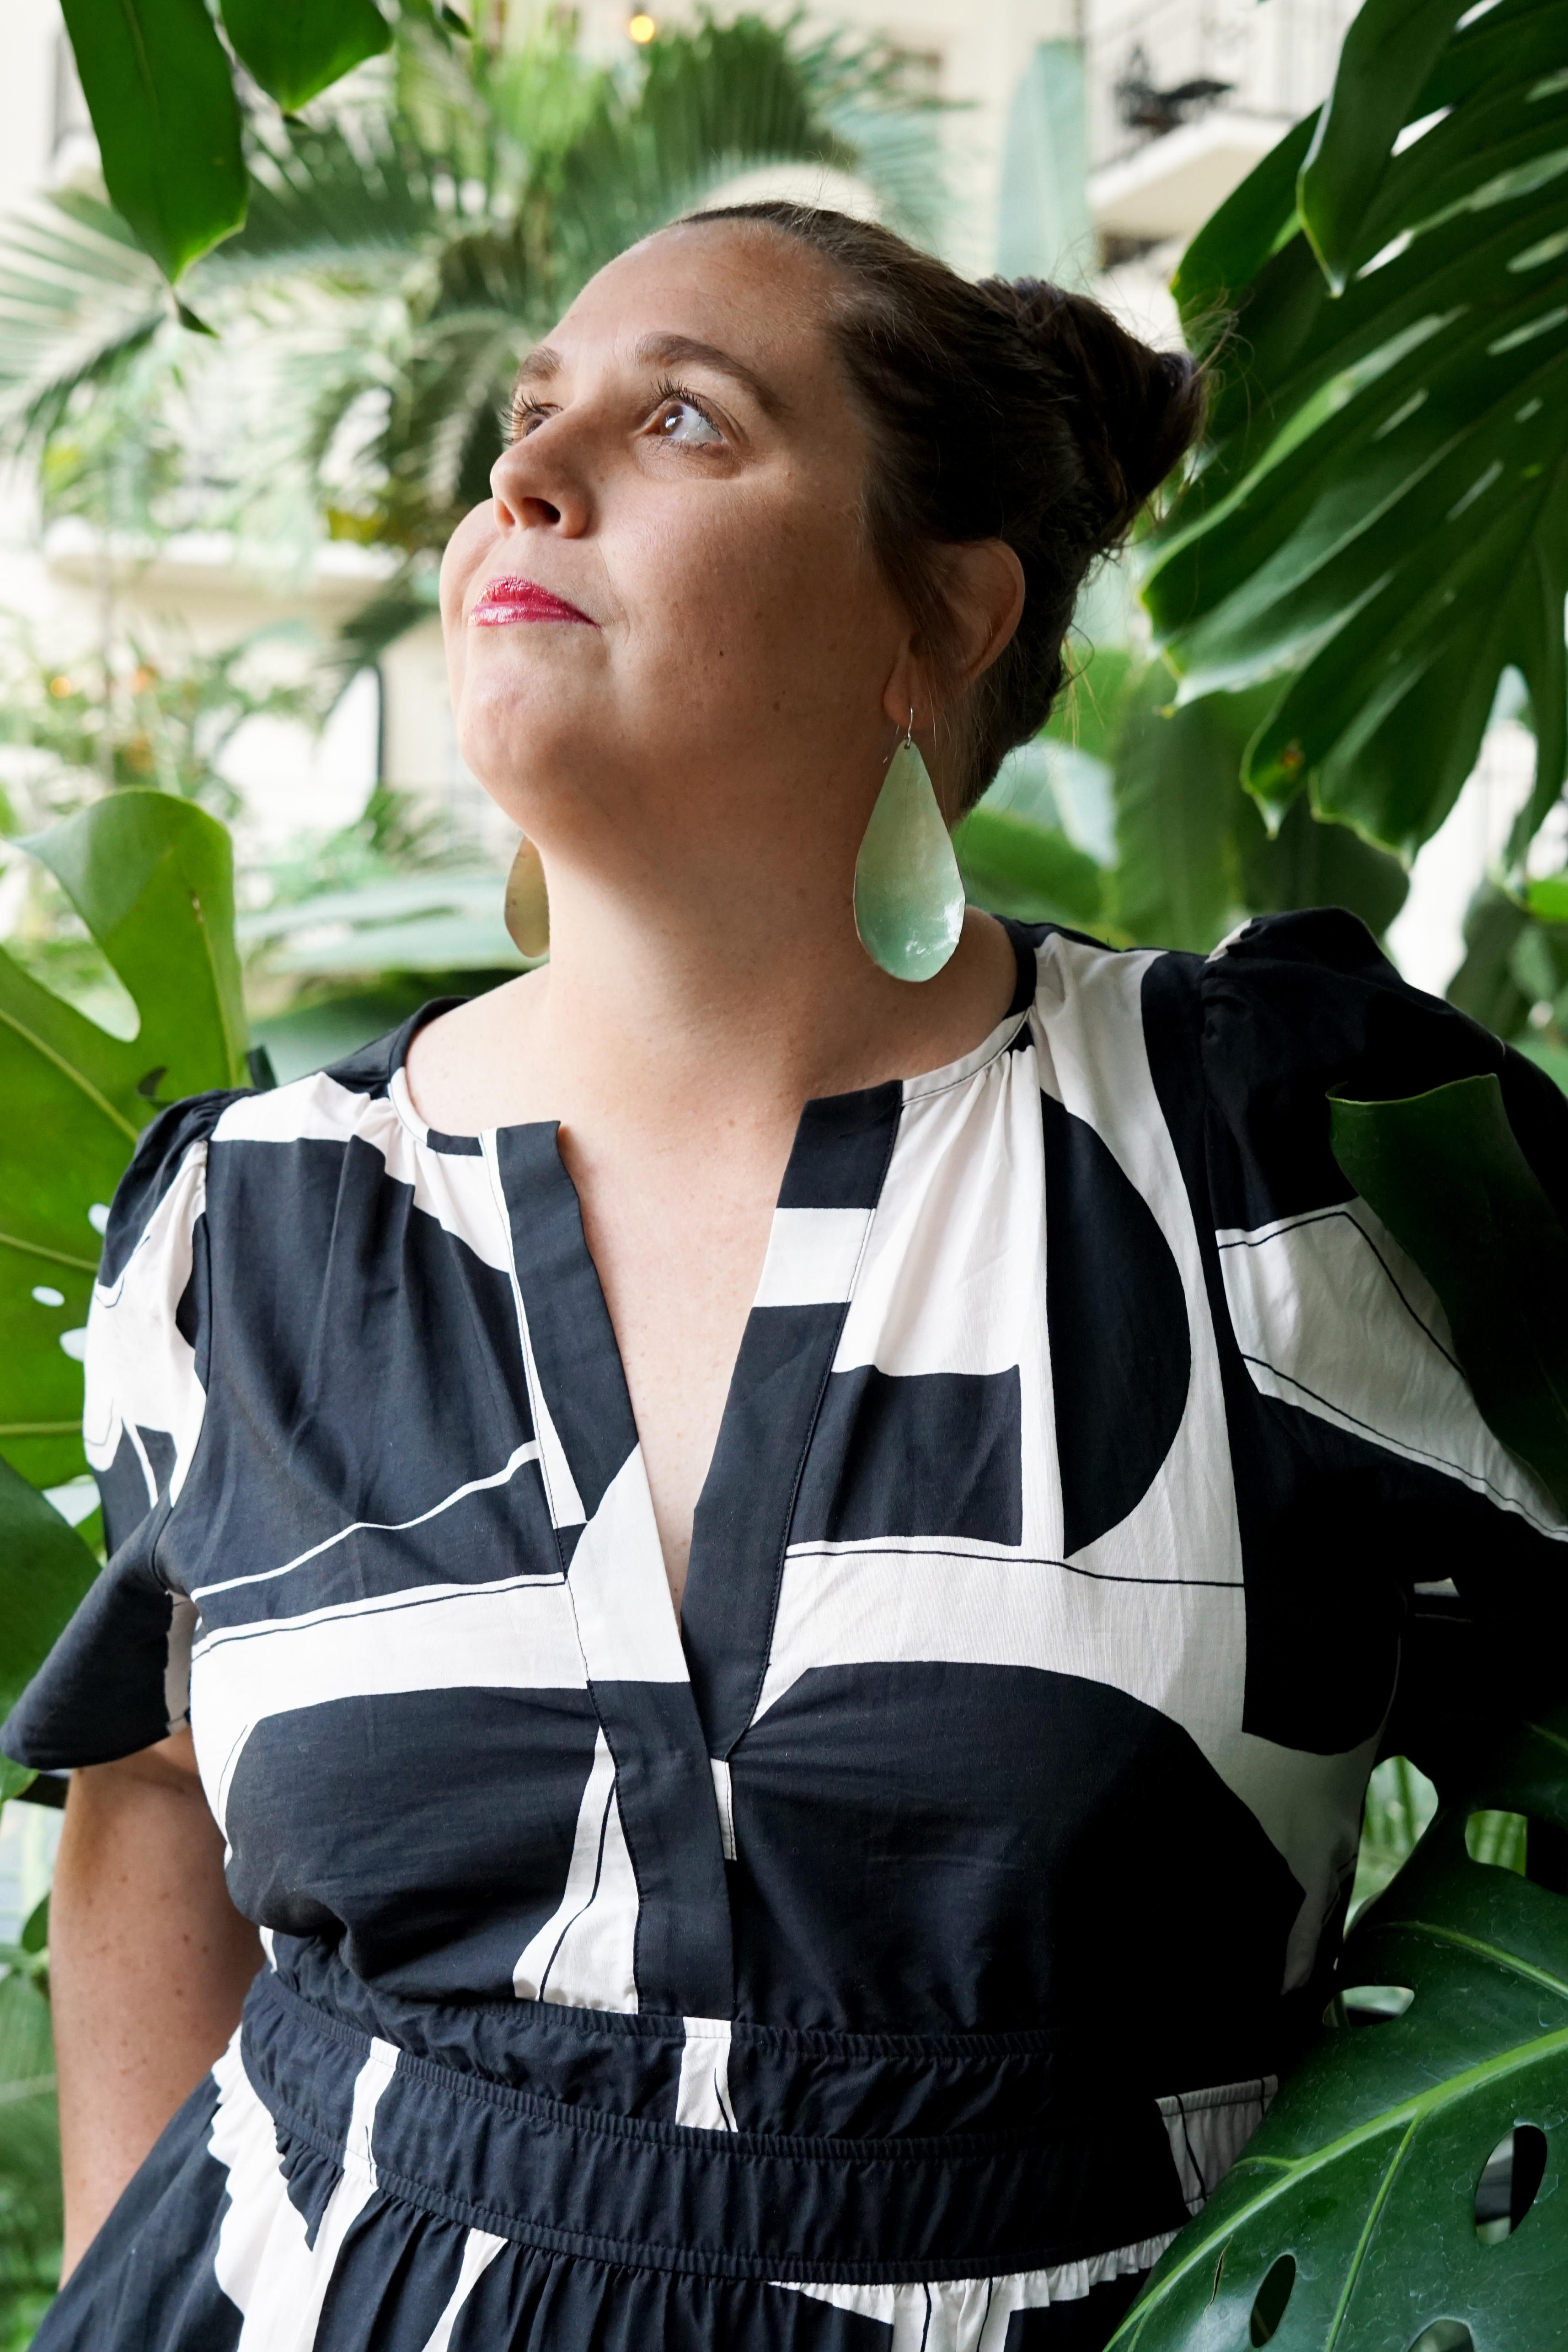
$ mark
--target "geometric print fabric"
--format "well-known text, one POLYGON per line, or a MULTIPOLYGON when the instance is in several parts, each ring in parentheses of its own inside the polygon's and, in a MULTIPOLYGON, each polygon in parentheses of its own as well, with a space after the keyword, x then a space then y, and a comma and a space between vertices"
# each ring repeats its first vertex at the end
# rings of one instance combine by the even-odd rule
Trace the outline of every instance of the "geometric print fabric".
MULTIPOLYGON (((1470 1023, 1406 989, 1348 917, 1268 918, 1204 963, 1015 929, 1019 994, 994 1037, 945 1071, 806 1107, 696 1520, 683 1622, 675 1623, 614 1337, 551 1127, 435 1136, 416 1118, 401 1072, 413 1029, 295 1087, 182 1104, 149 1129, 115 1204, 89 1326, 86 1431, 115 1549, 109 1567, 5 1731, 6 1752, 53 1768, 130 1753, 189 1716, 235 1897, 269 1943, 244 2037, 127 2199, 170 2256, 229 2200, 204 2262, 246 2345, 283 2342, 279 2280, 300 2345, 366 2343, 345 2283, 395 2273, 415 2346, 447 2344, 503 2294, 517 2343, 537 2289, 569 2348, 646 2324, 589 2280, 587 2242, 552 2246, 548 2164, 526 2214, 434 2226, 476 2125, 442 2120, 455 2074, 521 2096, 521 2051, 547 2096, 653 2135, 604 2211, 653 2204, 628 2274, 698 2217, 682 2275, 716 2281, 762 2179, 787 2212, 817 2210, 778 2151, 871 2143, 937 2148, 928 2175, 892 2168, 848 2243, 825 2218, 800 2244, 755 2238, 748 2343, 1091 2345, 1245 2130, 1321 2008, 1367 1778, 1396 1684, 1402 1589, 1448 1577, 1543 1591, 1568 1529, 1479 1418, 1434 1298, 1326 1151, 1327 1087, 1392 1092, 1493 1066, 1548 1190, 1563 1185, 1562 1098, 1470 1023), (1023 2137, 1029 2158, 989 2183, 956 2242, 967 2151, 1023 2137), (350 2077, 313 2116, 286 2090, 322 2032, 350 2077), (328 2191, 296 2247, 287 2218, 313 2172, 328 2191), (685 2179, 685 2221, 653 2210, 670 2167, 685 2179)), ((89 2263, 41 2340, 109 2342, 89 2263)), ((137 2343, 195 2345, 151 2255, 137 2343)), ((661 2286, 664 2340, 738 2341, 695 2289, 678 2323, 661 2286)))

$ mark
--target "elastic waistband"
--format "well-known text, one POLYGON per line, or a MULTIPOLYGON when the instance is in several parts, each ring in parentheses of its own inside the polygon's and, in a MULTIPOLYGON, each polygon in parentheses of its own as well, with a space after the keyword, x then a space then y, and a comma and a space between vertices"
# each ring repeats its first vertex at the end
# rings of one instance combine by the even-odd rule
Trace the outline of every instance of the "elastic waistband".
MULTIPOLYGON (((713 2093, 714 2126, 680 2121, 682 2069, 669 2114, 614 2112, 444 2062, 308 2000, 264 1969, 247 2000, 242 2046, 248 2078, 273 2116, 286 2157, 291 2144, 341 2164, 350 2149, 371 2167, 382 2193, 540 2251, 706 2275, 852 2284, 992 2276, 1070 2262, 1171 2230, 1186 2218, 1164 2121, 1153 2098, 1044 2096, 1032 2121, 987 2128, 813 2132, 745 2127, 745 2101, 713 2093)), ((576 2012, 565 2032, 587 2065, 599 2041, 617 2058, 682 2034, 683 2020, 653 2021, 635 2036, 576 2012)), ((707 2064, 704 2020, 683 2022, 707 2064)), ((706 2114, 701 2081, 685 2100, 686 2113, 706 2114)), ((818 2075, 831 2066, 826 2052, 811 2054, 818 2075)), ((936 2107, 963 2113, 964 2100, 949 2096, 936 2107)), ((714 2046, 724 2048, 730 2029, 714 2027, 714 2046)), ((878 2106, 862 2085, 861 2105, 878 2106)))

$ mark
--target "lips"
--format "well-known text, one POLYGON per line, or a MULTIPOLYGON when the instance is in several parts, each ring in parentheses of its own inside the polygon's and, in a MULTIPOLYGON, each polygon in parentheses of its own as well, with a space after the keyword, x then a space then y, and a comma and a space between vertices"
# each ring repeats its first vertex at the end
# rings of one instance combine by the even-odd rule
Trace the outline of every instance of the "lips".
POLYGON ((586 614, 536 583, 520 577, 506 577, 489 582, 468 615, 471 625, 492 627, 542 622, 599 626, 586 614))

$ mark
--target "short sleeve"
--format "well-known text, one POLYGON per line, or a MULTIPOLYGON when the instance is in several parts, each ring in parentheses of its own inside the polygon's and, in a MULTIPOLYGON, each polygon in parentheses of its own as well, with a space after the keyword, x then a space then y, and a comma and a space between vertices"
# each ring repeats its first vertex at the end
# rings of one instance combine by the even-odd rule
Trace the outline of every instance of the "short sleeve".
POLYGON ((1553 1497, 1490 1431, 1458 1366, 1445 1314, 1427 1279, 1344 1177, 1332 1153, 1327 1095, 1335 1087, 1365 1100, 1401 1097, 1488 1070, 1498 1075, 1512 1129, 1559 1214, 1568 1223, 1568 1101, 1541 1071, 1457 1010, 1406 984, 1355 918, 1333 910, 1254 919, 1208 960, 1199 982, 1207 1179, 1226 1309, 1252 1390, 1342 1476, 1347 1544, 1371 1521, 1389 1566, 1406 1585, 1452 1583, 1468 1599, 1498 1603, 1511 1617, 1568 1623, 1568 1528, 1553 1497))
POLYGON ((180 1496, 202 1429, 205 1406, 207 1284, 204 1221, 207 1148, 212 1128, 232 1094, 195 1097, 170 1108, 144 1131, 113 1201, 87 1325, 83 1433, 85 1451, 101 1493, 109 1560, 0 1732, 0 1751, 40 1770, 112 1760, 156 1742, 187 1720, 193 1608, 161 1578, 157 1554, 162 1529, 180 1496))

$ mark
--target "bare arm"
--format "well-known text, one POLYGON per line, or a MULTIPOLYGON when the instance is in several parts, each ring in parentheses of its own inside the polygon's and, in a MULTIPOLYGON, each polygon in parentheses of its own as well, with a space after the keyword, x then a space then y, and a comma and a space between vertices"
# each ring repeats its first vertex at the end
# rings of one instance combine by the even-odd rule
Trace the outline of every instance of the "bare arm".
POLYGON ((69 2273, 165 2125, 225 2044, 238 2019, 245 1991, 263 1957, 256 1929, 233 1908, 222 1874, 223 1841, 198 1780, 189 1733, 182 1733, 119 1763, 79 1769, 72 1777, 50 1904, 50 1977, 58 2078, 66 2218, 63 2275, 69 2273))

